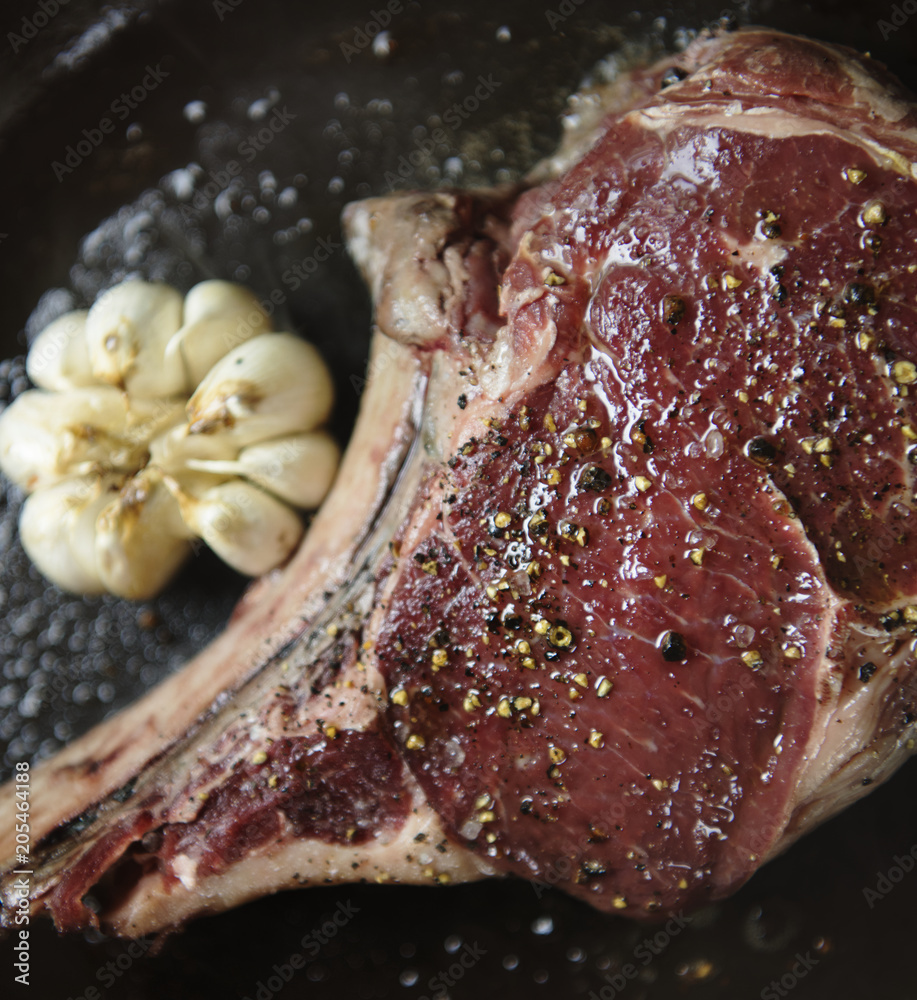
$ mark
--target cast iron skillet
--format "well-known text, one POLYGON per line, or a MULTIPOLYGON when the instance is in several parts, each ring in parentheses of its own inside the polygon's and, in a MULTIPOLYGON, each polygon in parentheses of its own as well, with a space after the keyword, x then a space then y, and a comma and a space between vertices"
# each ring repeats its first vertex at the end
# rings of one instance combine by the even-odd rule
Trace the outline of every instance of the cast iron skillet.
MULTIPOLYGON (((696 29, 725 14, 871 50, 914 86, 917 17, 898 26, 892 7, 849 2, 742 6, 724 0, 631 10, 629 3, 575 0, 544 6, 521 0, 474 1, 452 9, 417 2, 339 2, 318 7, 260 0, 124 1, 113 7, 71 0, 53 16, 31 1, 4 5, 0 65, 0 300, 3 304, 0 402, 26 386, 20 359, 28 337, 48 318, 131 272, 188 286, 206 276, 237 277, 267 296, 279 289, 279 320, 309 334, 329 357, 338 383, 337 431, 345 440, 358 403, 370 318, 366 294, 340 245, 339 213, 345 202, 397 186, 512 181, 555 146, 564 99, 595 63, 627 41, 672 46, 680 28, 696 29), (451 149, 401 182, 398 170, 450 106, 473 92, 481 75, 493 91, 452 135, 451 149), (148 90, 123 119, 110 105, 147 79, 148 90), (385 44, 366 44, 381 10, 392 15, 385 44), (190 164, 204 199, 181 200, 190 164), (297 262, 309 276, 297 289, 286 274, 297 262), (94 143, 101 118, 115 116, 116 128, 94 143), (240 167, 240 189, 226 190, 232 161, 240 167)), ((665 931, 601 915, 549 888, 508 881, 441 890, 350 886, 286 893, 192 925, 152 950, 93 934, 58 938, 45 922, 32 925, 31 998, 186 998, 283 997, 627 998, 860 997, 913 1000, 914 874, 894 866, 917 842, 917 769, 911 764, 880 790, 767 866, 735 897, 665 931), (884 896, 865 898, 882 876, 901 877, 884 896)), ((134 698, 204 645, 221 627, 245 583, 202 554, 164 597, 139 607, 112 600, 77 601, 46 586, 25 559, 14 537, 20 495, 0 493, 0 749, 5 777, 17 759, 38 759, 134 698)), ((3 996, 15 990, 9 941, 0 968, 3 996)))

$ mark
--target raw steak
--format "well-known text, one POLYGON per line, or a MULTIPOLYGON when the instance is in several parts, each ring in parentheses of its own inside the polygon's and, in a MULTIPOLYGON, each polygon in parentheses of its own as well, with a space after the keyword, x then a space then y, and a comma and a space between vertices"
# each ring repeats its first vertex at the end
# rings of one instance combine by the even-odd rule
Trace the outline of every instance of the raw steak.
MULTIPOLYGON (((913 749, 917 716, 917 551, 913 463, 917 448, 917 257, 917 114, 881 66, 846 50, 760 30, 696 41, 686 52, 578 99, 578 120, 556 157, 536 172, 527 191, 413 193, 351 205, 345 220, 351 250, 373 290, 378 328, 361 416, 336 487, 294 562, 250 591, 223 637, 159 689, 34 771, 31 832, 39 843, 26 904, 67 930, 98 922, 120 934, 139 935, 285 887, 348 880, 445 883, 507 873, 558 884, 599 907, 642 918, 698 905, 733 891, 767 859, 890 774, 913 749)), ((19 902, 13 875, 2 893, 8 922, 19 902)), ((13 830, 5 826, 2 857, 13 858, 13 830)), ((10 787, 0 817, 14 816, 10 787)))

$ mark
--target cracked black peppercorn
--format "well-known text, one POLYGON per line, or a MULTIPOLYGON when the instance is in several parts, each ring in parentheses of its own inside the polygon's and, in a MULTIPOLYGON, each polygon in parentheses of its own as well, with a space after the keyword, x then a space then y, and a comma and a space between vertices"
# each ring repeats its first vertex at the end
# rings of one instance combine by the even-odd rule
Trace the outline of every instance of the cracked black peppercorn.
POLYGON ((879 625, 887 632, 893 631, 900 623, 901 617, 899 612, 895 611, 888 614, 881 616, 879 620, 879 625))
POLYGON ((857 282, 853 282, 848 285, 845 291, 845 301, 853 306, 864 307, 874 306, 876 300, 874 288, 868 284, 857 282))
POLYGON ((663 322, 669 325, 676 325, 684 316, 686 309, 684 301, 679 297, 675 295, 665 295, 662 301, 662 314, 663 322))
POLYGON ((580 477, 578 483, 578 487, 579 491, 588 491, 601 492, 607 489, 611 483, 611 476, 604 470, 598 467, 593 466, 586 469, 580 477))
POLYGON ((683 662, 687 657, 687 646, 685 638, 679 633, 672 631, 668 631, 664 636, 660 645, 660 649, 664 660, 668 662, 683 662))
POLYGON ((772 443, 765 438, 759 437, 750 441, 747 447, 747 453, 750 458, 755 461, 762 464, 773 462, 776 457, 777 453, 776 449, 772 443))

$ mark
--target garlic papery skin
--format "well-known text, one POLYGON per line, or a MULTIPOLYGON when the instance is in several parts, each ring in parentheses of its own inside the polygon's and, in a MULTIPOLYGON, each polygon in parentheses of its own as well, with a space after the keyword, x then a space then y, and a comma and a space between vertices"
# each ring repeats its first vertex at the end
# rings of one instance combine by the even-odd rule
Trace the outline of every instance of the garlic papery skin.
POLYGON ((135 475, 112 501, 100 511, 96 524, 96 554, 99 577, 106 590, 118 596, 132 600, 143 600, 155 596, 173 576, 190 553, 190 534, 182 519, 178 503, 163 483, 161 472, 150 467, 135 475))
POLYGON ((340 450, 335 440, 325 431, 312 431, 269 440, 243 448, 235 461, 211 461, 192 459, 187 462, 187 468, 242 477, 290 504, 312 510, 320 504, 328 492, 336 474, 340 458, 340 450))
POLYGON ((32 382, 41 389, 57 392, 99 384, 92 372, 85 332, 87 310, 79 310, 64 314, 44 328, 32 342, 27 356, 26 371, 32 382))
POLYGON ((188 391, 183 362, 178 352, 166 357, 166 347, 182 324, 182 295, 168 285, 137 280, 124 282, 109 289, 91 306, 86 319, 86 339, 93 375, 101 381, 127 390, 133 397, 165 397, 188 391))
POLYGON ((268 333, 257 337, 235 348, 214 365, 188 402, 187 416, 192 434, 224 434, 239 447, 298 431, 311 429, 324 422, 330 412, 333 396, 331 377, 321 355, 308 343, 289 333, 268 333))
POLYGON ((20 538, 25 552, 43 575, 64 590, 86 594, 100 594, 106 591, 96 565, 96 522, 101 511, 109 504, 123 482, 123 477, 90 475, 66 480, 36 492, 27 498, 21 510, 19 524, 20 538))
POLYGON ((22 394, 0 414, 0 464, 8 478, 29 492, 57 482, 68 476, 85 474, 94 468, 131 472, 143 465, 147 452, 146 431, 179 418, 181 407, 174 401, 145 407, 140 415, 134 413, 124 393, 108 385, 54 393, 43 390, 30 390, 22 394))
POLYGON ((260 334, 271 330, 270 320, 254 293, 243 286, 220 280, 209 280, 195 285, 184 298, 183 325, 171 339, 166 350, 168 356, 179 353, 185 368, 187 384, 191 388, 197 386, 214 364, 235 347, 260 334))
POLYGON ((227 563, 241 573, 253 576, 260 575, 276 567, 290 556, 303 536, 302 521, 287 505, 253 485, 240 480, 231 480, 195 496, 173 483, 172 488, 178 500, 185 523, 196 534, 227 563))

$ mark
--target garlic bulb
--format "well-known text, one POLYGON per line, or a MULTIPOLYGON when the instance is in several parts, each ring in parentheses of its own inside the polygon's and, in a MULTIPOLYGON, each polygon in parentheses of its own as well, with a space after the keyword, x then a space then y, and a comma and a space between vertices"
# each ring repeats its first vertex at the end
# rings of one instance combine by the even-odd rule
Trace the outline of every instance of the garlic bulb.
POLYGON ((315 508, 329 489, 340 455, 335 441, 319 427, 331 409, 333 384, 318 351, 290 333, 270 333, 268 317, 251 291, 224 281, 201 282, 184 298, 167 286, 131 280, 109 290, 87 311, 74 311, 54 321, 34 339, 26 370, 40 388, 23 393, 0 414, 0 469, 30 495, 23 506, 19 528, 26 552, 44 575, 65 589, 91 594, 107 591, 133 600, 157 594, 190 553, 195 535, 201 537, 227 562, 242 573, 261 574, 289 558, 304 530, 294 507, 315 508))
POLYGON ((321 424, 329 415, 332 399, 332 383, 326 366, 314 347, 289 333, 267 333, 236 347, 215 364, 202 381, 189 401, 187 411, 191 434, 222 434, 233 440, 239 447, 321 424))

